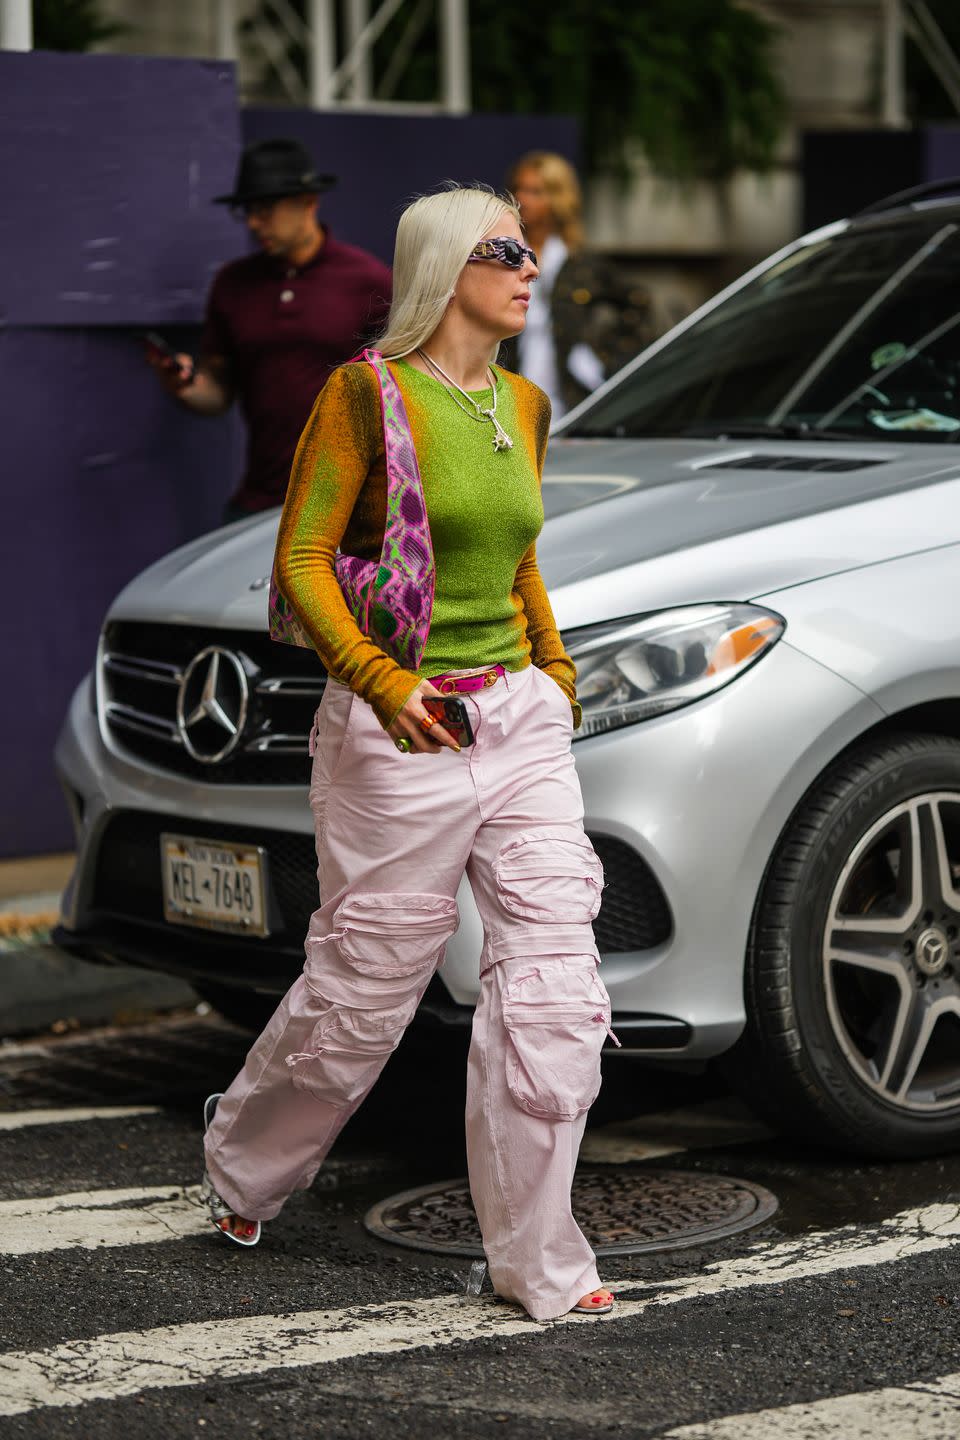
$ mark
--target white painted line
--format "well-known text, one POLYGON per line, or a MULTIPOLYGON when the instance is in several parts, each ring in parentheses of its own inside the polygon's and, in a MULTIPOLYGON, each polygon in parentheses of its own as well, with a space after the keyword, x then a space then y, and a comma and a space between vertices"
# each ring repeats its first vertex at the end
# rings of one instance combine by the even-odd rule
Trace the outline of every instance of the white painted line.
POLYGON ((9 1061, 16 1061, 26 1058, 49 1057, 52 1052, 48 1043, 40 1044, 34 1041, 28 1042, 16 1042, 8 1038, 0 1040, 0 1066, 9 1061))
POLYGON ((135 1116, 161 1113, 161 1108, 154 1106, 107 1107, 21 1110, 10 1112, 0 1111, 0 1132, 9 1131, 36 1126, 96 1120, 110 1120, 135 1116))
MULTIPOLYGON (((135 1394, 146 1389, 198 1385, 214 1380, 384 1353, 398 1353, 484 1338, 530 1335, 541 1327, 513 1309, 493 1303, 464 1303, 458 1296, 381 1305, 352 1306, 280 1316, 259 1315, 134 1331, 69 1342, 45 1350, 0 1355, 0 1415, 18 1414, 46 1406, 73 1406, 135 1394)), ((751 1254, 705 1267, 704 1272, 653 1285, 642 1282, 614 1286, 621 1297, 647 1290, 636 1300, 621 1298, 608 1320, 564 1319, 563 1324, 603 1324, 636 1317, 653 1307, 756 1286, 782 1285, 794 1279, 883 1264, 960 1245, 960 1206, 936 1205, 904 1212, 877 1226, 862 1229, 853 1225, 776 1244, 758 1245, 751 1254)))
POLYGON ((93 1249, 177 1240, 200 1232, 211 1225, 205 1209, 199 1204, 199 1188, 157 1185, 153 1187, 80 1192, 36 1199, 22 1199, 0 1203, 0 1254, 10 1256, 76 1248, 93 1249))
POLYGON ((332 1362, 342 1359, 445 1345, 454 1341, 535 1333, 535 1324, 519 1314, 493 1304, 466 1303, 456 1296, 437 1299, 272 1316, 252 1316, 103 1336, 91 1341, 68 1343, 40 1353, 0 1356, 0 1415, 13 1415, 48 1406, 72 1406, 137 1394, 148 1389, 209 1383, 213 1380, 332 1362))
POLYGON ((809 1403, 726 1417, 717 1420, 675 1428, 663 1434, 660 1440, 773 1440, 809 1440, 813 1436, 833 1436, 843 1440, 876 1440, 883 1436, 915 1440, 944 1440, 957 1434, 960 1399, 960 1373, 912 1384, 827 1398, 809 1403))
POLYGON ((637 1116, 625 1122, 616 1122, 587 1131, 581 1144, 580 1159, 587 1163, 619 1164, 662 1157, 692 1149, 715 1148, 751 1143, 770 1138, 774 1132, 760 1122, 744 1104, 731 1097, 723 1097, 693 1107, 637 1116))
MULTIPOLYGON (((905 1211, 874 1226, 849 1225, 829 1232, 811 1232, 793 1240, 772 1244, 763 1241, 753 1246, 751 1254, 712 1263, 697 1274, 661 1282, 655 1295, 641 1303, 643 1308, 759 1286, 779 1285, 795 1279, 810 1278, 851 1269, 875 1267, 960 1245, 960 1207, 956 1204, 935 1204, 922 1208, 905 1211)), ((612 1286, 618 1294, 646 1287, 632 1283, 612 1286)))

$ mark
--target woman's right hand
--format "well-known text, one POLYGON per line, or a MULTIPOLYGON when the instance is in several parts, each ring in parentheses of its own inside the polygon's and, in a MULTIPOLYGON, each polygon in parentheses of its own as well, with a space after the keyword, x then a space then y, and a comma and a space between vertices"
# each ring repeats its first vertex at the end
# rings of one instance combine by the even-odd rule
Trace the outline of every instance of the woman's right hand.
POLYGON ((439 722, 432 725, 427 733, 422 727, 421 721, 429 715, 422 702, 423 695, 440 697, 440 693, 429 680, 423 680, 412 693, 388 729, 388 733, 395 739, 405 738, 410 741, 411 750, 436 755, 445 746, 459 752, 461 747, 439 722))

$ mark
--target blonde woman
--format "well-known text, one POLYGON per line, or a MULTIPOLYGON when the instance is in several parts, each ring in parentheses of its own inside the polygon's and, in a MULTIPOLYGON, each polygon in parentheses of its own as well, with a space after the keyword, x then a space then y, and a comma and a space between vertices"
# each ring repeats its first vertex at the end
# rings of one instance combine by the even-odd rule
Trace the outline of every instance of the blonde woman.
POLYGON ((582 193, 575 169, 563 156, 547 151, 530 151, 514 163, 507 182, 517 201, 527 241, 539 256, 540 280, 530 306, 526 327, 504 358, 548 394, 556 421, 643 348, 654 336, 649 295, 642 287, 626 288, 610 263, 586 251, 582 214, 582 193))
POLYGON ((308 1187, 339 1131, 372 1086, 411 1018, 458 922, 455 894, 466 871, 484 923, 481 984, 469 1055, 466 1124, 470 1183, 495 1291, 539 1320, 609 1311, 614 1297, 599 1284, 594 1255, 571 1214, 570 1190, 587 1111, 600 1086, 600 1051, 611 1013, 590 923, 599 909, 602 869, 583 829, 581 796, 569 742, 579 720, 573 664, 565 654, 537 566, 535 543, 543 521, 540 485, 550 406, 538 388, 493 364, 500 340, 522 331, 538 270, 512 202, 482 188, 454 188, 418 200, 404 212, 397 232, 393 305, 380 347, 400 391, 417 452, 436 565, 430 632, 417 674, 402 668, 357 627, 335 579, 335 552, 376 559, 384 537, 386 494, 384 435, 376 374, 365 362, 340 367, 322 390, 300 442, 278 534, 276 573, 284 594, 305 628, 330 676, 315 723, 311 791, 322 903, 309 922, 304 974, 291 988, 227 1093, 208 1102, 205 1178, 212 1219, 229 1239, 252 1245, 294 1189, 308 1187), (462 746, 425 709, 424 700, 439 693, 463 700, 475 738, 462 746))

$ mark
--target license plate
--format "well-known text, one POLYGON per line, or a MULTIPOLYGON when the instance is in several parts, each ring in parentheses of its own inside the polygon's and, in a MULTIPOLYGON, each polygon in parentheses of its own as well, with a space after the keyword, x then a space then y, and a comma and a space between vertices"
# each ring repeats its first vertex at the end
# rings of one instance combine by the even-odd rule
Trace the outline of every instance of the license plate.
POLYGON ((269 933, 266 923, 265 888, 266 852, 261 847, 163 833, 161 837, 161 859, 165 917, 168 922, 212 930, 264 937, 269 933))

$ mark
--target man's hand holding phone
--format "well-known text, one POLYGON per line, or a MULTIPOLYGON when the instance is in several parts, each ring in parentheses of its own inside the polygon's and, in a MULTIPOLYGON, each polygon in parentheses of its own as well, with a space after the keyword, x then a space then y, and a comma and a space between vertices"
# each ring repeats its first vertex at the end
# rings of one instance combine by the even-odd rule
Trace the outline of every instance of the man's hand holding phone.
POLYGON ((395 739, 405 738, 409 741, 411 750, 436 755, 444 747, 459 751, 463 744, 472 744, 473 738, 464 709, 461 714, 466 727, 462 735, 462 743, 443 725, 452 697, 443 696, 427 679, 413 691, 387 732, 395 739), (429 719, 435 722, 424 728, 423 722, 429 719))
POLYGON ((188 387, 194 380, 195 368, 193 359, 188 353, 178 352, 157 332, 149 331, 144 333, 144 339, 148 361, 157 372, 165 388, 171 393, 176 394, 188 387))

